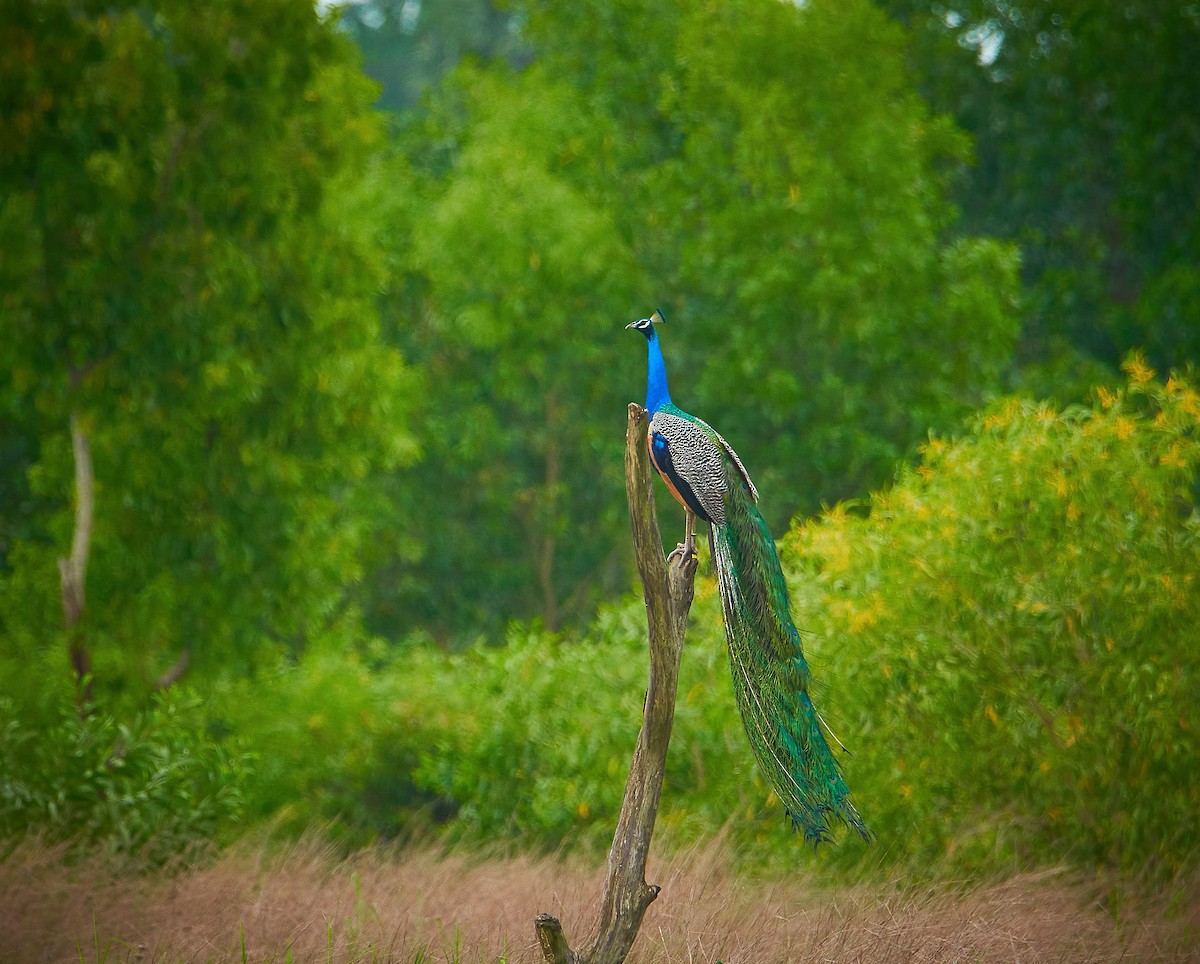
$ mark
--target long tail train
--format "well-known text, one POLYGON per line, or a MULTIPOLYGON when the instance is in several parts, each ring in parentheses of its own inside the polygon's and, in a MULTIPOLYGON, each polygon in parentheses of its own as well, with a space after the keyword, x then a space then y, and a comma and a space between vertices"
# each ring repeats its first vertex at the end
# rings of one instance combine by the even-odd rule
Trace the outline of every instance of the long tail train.
POLYGON ((760 767, 797 828, 814 844, 829 838, 832 819, 840 819, 869 841, 871 835, 849 797, 849 790, 822 731, 822 722, 809 697, 810 673, 791 614, 786 585, 774 543, 762 515, 744 490, 730 492, 725 524, 710 526, 710 547, 717 572, 736 699, 748 739, 760 767))

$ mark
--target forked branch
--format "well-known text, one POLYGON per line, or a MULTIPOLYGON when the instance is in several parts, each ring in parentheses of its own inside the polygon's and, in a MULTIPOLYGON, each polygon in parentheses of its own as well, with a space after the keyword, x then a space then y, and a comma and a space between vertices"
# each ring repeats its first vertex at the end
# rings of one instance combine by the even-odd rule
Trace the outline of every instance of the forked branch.
POLYGON ((657 897, 660 888, 645 881, 645 870, 664 777, 666 757, 673 722, 679 668, 688 614, 692 600, 696 558, 690 553, 673 553, 669 562, 664 556, 654 504, 647 444, 648 414, 639 404, 629 404, 625 472, 635 554, 646 605, 649 635, 650 666, 642 726, 637 740, 623 802, 610 851, 600 911, 598 934, 583 951, 572 951, 557 919, 543 913, 535 920, 538 938, 547 964, 620 964, 628 954, 649 904, 657 897))

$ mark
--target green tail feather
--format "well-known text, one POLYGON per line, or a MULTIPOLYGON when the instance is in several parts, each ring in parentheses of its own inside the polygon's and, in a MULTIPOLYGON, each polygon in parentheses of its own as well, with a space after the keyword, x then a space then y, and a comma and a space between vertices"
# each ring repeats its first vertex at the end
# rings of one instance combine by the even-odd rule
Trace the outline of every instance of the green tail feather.
POLYGON ((727 498, 727 524, 711 526, 710 541, 719 583, 736 699, 749 741, 760 767, 794 823, 814 845, 829 838, 833 818, 846 822, 866 840, 871 835, 849 797, 849 790, 822 731, 822 724, 808 694, 811 676, 791 614, 787 590, 774 543, 762 515, 740 485, 727 498))

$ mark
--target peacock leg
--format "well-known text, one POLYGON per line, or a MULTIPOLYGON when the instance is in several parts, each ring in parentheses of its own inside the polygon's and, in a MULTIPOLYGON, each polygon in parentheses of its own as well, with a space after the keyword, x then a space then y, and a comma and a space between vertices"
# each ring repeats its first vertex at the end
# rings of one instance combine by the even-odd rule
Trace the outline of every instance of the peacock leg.
POLYGON ((671 553, 668 559, 673 559, 678 555, 683 561, 696 557, 696 543, 695 539, 696 519, 695 513, 690 509, 686 509, 685 524, 685 539, 683 543, 677 545, 676 549, 671 553))

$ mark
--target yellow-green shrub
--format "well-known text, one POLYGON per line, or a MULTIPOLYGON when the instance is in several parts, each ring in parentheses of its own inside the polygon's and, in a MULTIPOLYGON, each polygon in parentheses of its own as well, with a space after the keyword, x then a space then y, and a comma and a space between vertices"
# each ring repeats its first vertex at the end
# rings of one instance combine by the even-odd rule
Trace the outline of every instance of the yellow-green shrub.
POLYGON ((948 858, 973 867, 1064 860, 1171 874, 1195 858, 1200 840, 1200 530, 1192 486, 1200 456, 1200 394, 1180 378, 1158 384, 1140 357, 1127 362, 1128 385, 1117 393, 1099 389, 1094 407, 1059 411, 1046 404, 1009 400, 984 413, 965 440, 928 442, 920 465, 904 473, 894 488, 873 498, 868 517, 840 508, 794 530, 786 542, 799 624, 817 633, 823 655, 816 669, 837 689, 859 803, 887 852, 915 865, 948 858))

